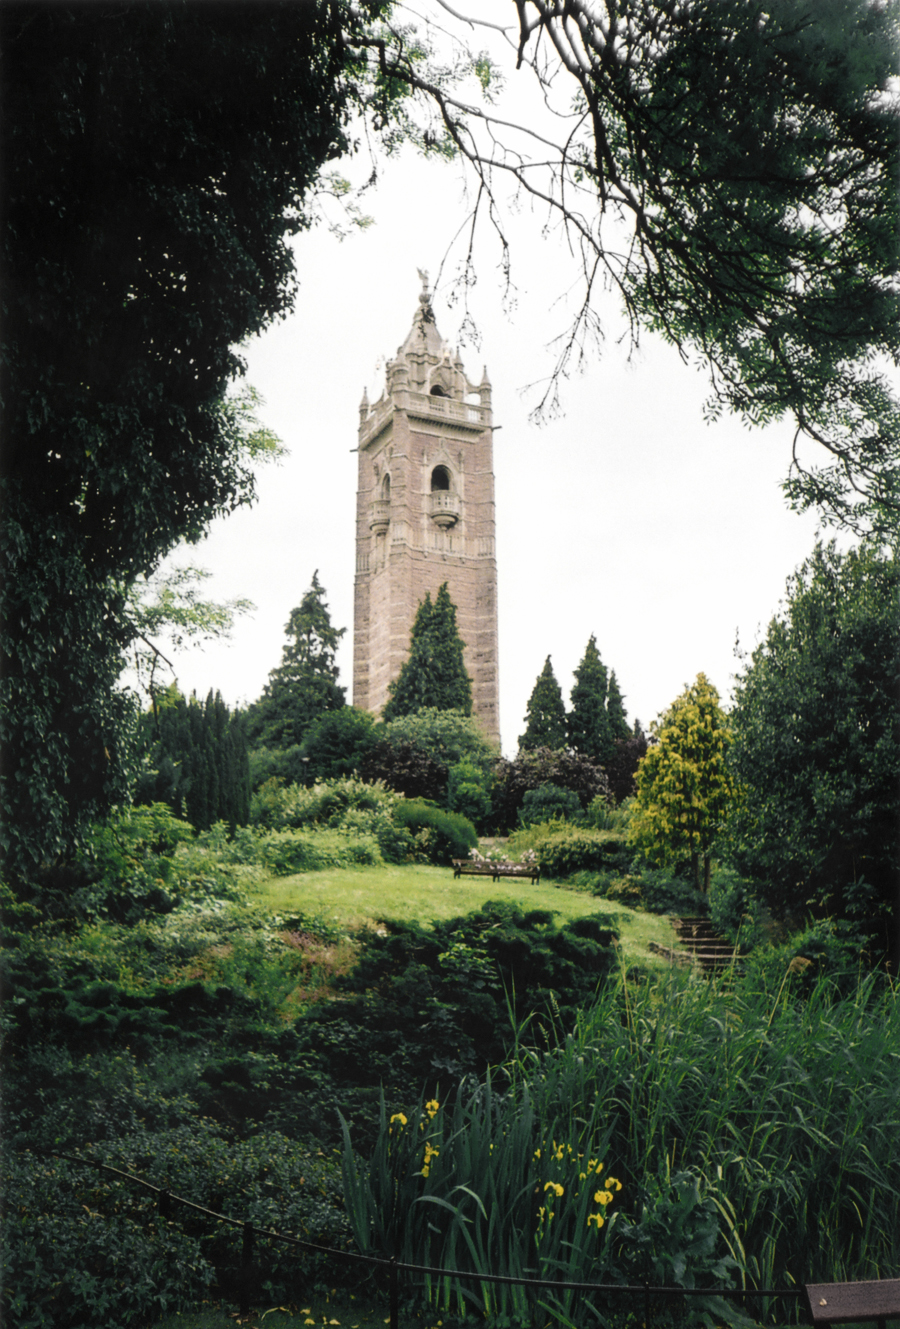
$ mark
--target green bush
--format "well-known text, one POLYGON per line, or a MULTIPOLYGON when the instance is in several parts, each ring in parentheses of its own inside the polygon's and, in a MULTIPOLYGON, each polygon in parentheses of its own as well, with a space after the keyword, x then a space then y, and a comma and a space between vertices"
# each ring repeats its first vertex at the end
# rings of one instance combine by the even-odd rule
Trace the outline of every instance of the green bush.
POLYGON ((478 839, 476 829, 469 820, 460 814, 447 812, 424 800, 414 799, 402 801, 394 808, 393 821, 413 832, 416 848, 427 861, 447 866, 454 858, 467 858, 471 849, 477 847, 478 839))
POLYGON ((553 821, 571 821, 581 816, 582 808, 578 795, 573 791, 548 782, 525 792, 519 814, 519 824, 523 827, 553 821))
POLYGON ((489 778, 483 769, 470 760, 464 759, 450 767, 448 774, 448 786, 447 799, 448 809, 464 816, 480 830, 488 826, 491 810, 491 803, 489 789, 489 778))
POLYGON ((374 836, 360 834, 350 835, 340 830, 319 830, 303 835, 291 830, 273 830, 257 836, 255 848, 257 859, 272 875, 281 876, 332 868, 375 865, 383 861, 378 841, 374 836))
POLYGON ((710 917, 717 930, 735 945, 742 938, 746 942, 750 934, 756 931, 751 915, 753 904, 751 884, 731 868, 717 868, 711 875, 708 897, 708 904, 710 917))
POLYGON ((509 839, 509 857, 516 858, 528 848, 535 852, 543 873, 551 878, 562 879, 581 871, 601 872, 610 869, 621 869, 630 860, 631 852, 624 837, 613 831, 603 831, 552 822, 530 827, 516 832, 509 839))
MULTIPOLYGON (((73 1329, 102 1323, 106 1329, 129 1329, 196 1306, 215 1292, 234 1299, 242 1232, 173 1203, 169 1221, 160 1217, 155 1194, 90 1167, 24 1152, 6 1159, 4 1185, 7 1206, 4 1236, 6 1316, 19 1329, 73 1329)), ((211 1209, 325 1245, 345 1245, 348 1229, 340 1204, 340 1176, 334 1164, 319 1151, 268 1131, 244 1141, 228 1140, 210 1121, 196 1121, 153 1132, 140 1131, 82 1152, 211 1209)), ((268 1305, 296 1299, 327 1269, 322 1256, 276 1243, 259 1243, 255 1258, 255 1294, 268 1305)))

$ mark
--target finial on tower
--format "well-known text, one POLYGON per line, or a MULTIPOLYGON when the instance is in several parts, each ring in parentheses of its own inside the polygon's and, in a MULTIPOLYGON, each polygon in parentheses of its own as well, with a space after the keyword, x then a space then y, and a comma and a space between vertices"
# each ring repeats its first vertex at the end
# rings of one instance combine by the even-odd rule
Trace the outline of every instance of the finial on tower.
POLYGON ((429 275, 427 270, 422 270, 417 268, 417 272, 422 284, 422 289, 419 296, 419 302, 424 305, 430 304, 431 296, 429 289, 429 275))

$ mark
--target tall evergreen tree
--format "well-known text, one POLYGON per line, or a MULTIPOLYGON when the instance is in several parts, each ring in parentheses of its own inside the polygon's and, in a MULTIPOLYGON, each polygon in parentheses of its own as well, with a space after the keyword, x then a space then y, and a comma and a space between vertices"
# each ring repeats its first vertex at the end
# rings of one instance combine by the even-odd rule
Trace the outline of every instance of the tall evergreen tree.
POLYGON ((595 637, 592 633, 581 662, 575 671, 575 682, 571 694, 571 709, 567 719, 569 745, 575 751, 599 765, 605 765, 611 755, 612 739, 607 712, 607 697, 609 686, 608 672, 599 655, 595 637))
POLYGON ((411 633, 410 653, 397 678, 389 684, 389 698, 382 711, 383 720, 390 721, 414 713, 426 707, 438 710, 457 710, 468 716, 472 710, 472 686, 463 661, 464 644, 458 633, 456 611, 445 582, 440 586, 433 603, 428 592, 419 606, 411 633))
POLYGON ((615 670, 611 670, 607 695, 607 715, 609 730, 613 743, 626 740, 632 737, 632 730, 627 721, 627 715, 624 704, 624 698, 620 690, 616 676, 615 670))
POLYGON ((336 649, 346 629, 337 629, 332 626, 323 588, 315 571, 310 586, 298 607, 293 610, 285 629, 288 639, 283 649, 281 664, 271 672, 262 696, 248 711, 249 740, 255 747, 284 748, 300 743, 312 722, 326 712, 345 706, 345 689, 337 684, 338 668, 335 662, 336 649))
POLYGON ((249 815, 250 782, 248 746, 243 716, 238 712, 230 712, 219 693, 210 691, 204 704, 193 695, 189 701, 169 689, 153 712, 141 717, 149 745, 149 770, 145 772, 138 785, 136 801, 140 803, 164 802, 200 830, 208 829, 215 821, 227 821, 233 827, 247 822, 249 815))
POLYGON ((519 739, 519 751, 530 751, 544 747, 553 750, 565 749, 567 742, 567 718, 561 690, 552 668, 551 659, 548 654, 542 671, 537 680, 526 709, 526 731, 519 739))

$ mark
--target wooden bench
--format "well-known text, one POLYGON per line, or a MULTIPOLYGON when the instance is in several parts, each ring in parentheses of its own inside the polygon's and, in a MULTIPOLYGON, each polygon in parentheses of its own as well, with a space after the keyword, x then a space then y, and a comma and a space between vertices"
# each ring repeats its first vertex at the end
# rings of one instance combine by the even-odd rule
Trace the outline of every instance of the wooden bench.
POLYGON ((900 1319, 900 1278, 843 1283, 804 1285, 812 1326, 824 1326, 852 1322, 876 1322, 881 1329, 886 1329, 887 1319, 900 1319))
POLYGON ((527 877, 533 884, 540 881, 540 867, 536 864, 532 865, 465 860, 452 860, 455 879, 464 875, 479 876, 490 876, 494 882, 505 877, 527 877))

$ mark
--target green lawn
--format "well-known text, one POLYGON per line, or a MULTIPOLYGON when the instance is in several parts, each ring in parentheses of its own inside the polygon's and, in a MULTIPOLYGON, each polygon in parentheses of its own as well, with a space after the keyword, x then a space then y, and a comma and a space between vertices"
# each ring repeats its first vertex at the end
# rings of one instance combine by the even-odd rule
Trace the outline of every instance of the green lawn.
POLYGON ((665 963, 647 950, 649 941, 672 947, 676 938, 668 917, 626 908, 549 881, 534 885, 526 880, 497 881, 453 877, 452 869, 429 866, 387 866, 329 870, 270 879, 257 889, 259 902, 279 914, 310 913, 350 927, 390 919, 416 920, 424 924, 478 910, 488 899, 508 901, 525 911, 536 909, 553 910, 557 923, 598 912, 616 914, 625 962, 661 966, 665 963))

